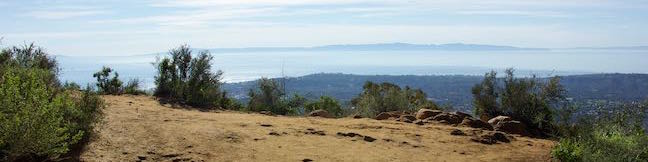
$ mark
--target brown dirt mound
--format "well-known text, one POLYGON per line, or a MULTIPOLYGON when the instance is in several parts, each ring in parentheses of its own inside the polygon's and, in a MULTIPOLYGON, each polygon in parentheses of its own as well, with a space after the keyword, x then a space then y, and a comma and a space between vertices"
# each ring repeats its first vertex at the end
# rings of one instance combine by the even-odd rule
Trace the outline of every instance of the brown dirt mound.
POLYGON ((84 161, 261 161, 550 161, 550 150, 555 142, 547 140, 519 137, 508 143, 500 143, 488 145, 472 141, 470 132, 478 131, 473 128, 448 126, 441 124, 431 124, 421 125, 392 121, 380 121, 366 118, 360 119, 343 118, 337 119, 271 116, 228 111, 208 112, 171 108, 160 104, 151 97, 143 96, 103 96, 109 106, 105 109, 105 119, 97 128, 98 134, 83 151, 80 158, 84 161), (456 129, 460 129, 468 135, 462 136, 454 136, 449 133, 456 129))

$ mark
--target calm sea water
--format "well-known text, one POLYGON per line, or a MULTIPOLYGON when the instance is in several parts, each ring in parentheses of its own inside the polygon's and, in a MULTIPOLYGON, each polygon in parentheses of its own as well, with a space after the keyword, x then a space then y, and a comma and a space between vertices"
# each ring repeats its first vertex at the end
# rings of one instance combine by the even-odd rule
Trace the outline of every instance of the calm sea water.
MULTIPOLYGON (((403 75, 480 75, 492 69, 497 70, 513 67, 522 75, 536 74, 540 76, 597 73, 648 73, 648 51, 610 50, 552 50, 548 51, 336 51, 272 52, 222 53, 214 53, 213 68, 223 70, 225 74, 223 79, 227 82, 237 82, 257 79, 261 77, 299 76, 315 73, 333 73, 403 75)), ((153 87, 153 77, 156 71, 151 63, 156 61, 157 55, 139 55, 135 56, 57 56, 62 68, 61 81, 72 81, 82 84, 93 83, 92 74, 97 71, 103 66, 108 66, 116 69, 122 79, 138 78, 144 81, 144 87, 153 87)))

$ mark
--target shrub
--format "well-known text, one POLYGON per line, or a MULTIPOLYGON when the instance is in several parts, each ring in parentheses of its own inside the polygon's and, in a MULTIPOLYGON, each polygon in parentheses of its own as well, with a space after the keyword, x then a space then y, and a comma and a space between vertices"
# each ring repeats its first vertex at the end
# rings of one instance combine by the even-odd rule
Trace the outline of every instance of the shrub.
POLYGON ((552 151, 552 155, 556 158, 562 161, 648 161, 648 135, 642 125, 648 112, 648 108, 647 104, 632 103, 611 107, 605 106, 605 108, 597 110, 595 113, 583 119, 578 123, 570 128, 577 131, 573 135, 565 136, 560 142, 552 151))
POLYGON ((248 95, 249 99, 248 106, 248 110, 257 112, 262 111, 269 111, 275 114, 286 115, 294 115, 298 114, 299 108, 306 102, 305 98, 298 95, 293 95, 295 96, 289 98, 284 96, 285 94, 280 85, 273 79, 262 78, 257 81, 258 86, 257 89, 250 89, 248 95))
POLYGON ((210 63, 213 58, 207 51, 200 52, 196 58, 192 58, 192 51, 188 46, 184 45, 169 51, 170 57, 166 57, 154 64, 158 70, 158 74, 155 78, 155 83, 157 87, 155 90, 154 95, 170 102, 185 104, 192 106, 204 108, 224 108, 235 102, 226 98, 226 93, 221 90, 222 71, 212 72, 210 63))
POLYGON ((413 112, 423 107, 433 109, 440 109, 434 102, 427 99, 427 95, 420 89, 412 89, 409 87, 405 87, 405 89, 401 89, 398 85, 386 82, 381 84, 377 84, 372 82, 366 82, 363 87, 363 92, 352 100, 352 105, 355 106, 357 113, 366 117, 372 117, 382 112, 396 111, 413 112))
POLYGON ((3 50, 0 77, 0 134, 0 161, 35 161, 54 160, 80 145, 90 135, 93 125, 101 114, 102 100, 95 94, 88 89, 82 93, 74 89, 64 90, 56 79, 56 65, 54 60, 48 57, 37 47, 30 45, 22 48, 15 47, 3 50))
POLYGON ((473 103, 475 108, 476 115, 485 120, 501 115, 507 115, 526 124, 529 128, 536 128, 550 133, 554 129, 552 123, 555 109, 560 109, 565 106, 566 99, 565 95, 566 91, 559 82, 560 77, 553 77, 546 83, 540 81, 534 77, 528 78, 515 78, 513 69, 506 69, 506 76, 503 80, 503 87, 500 87, 497 81, 495 72, 487 73, 484 80, 479 84, 475 85, 472 89, 474 99, 473 103))
POLYGON ((97 82, 96 84, 100 93, 105 94, 114 95, 118 95, 122 93, 122 86, 123 82, 118 78, 119 74, 116 72, 114 72, 114 76, 112 78, 108 78, 113 71, 113 69, 104 66, 102 69, 94 74, 92 76, 96 78, 97 82))
POLYGON ((338 101, 331 97, 327 96, 321 96, 319 100, 306 104, 304 107, 307 112, 309 112, 320 109, 325 110, 330 114, 335 116, 336 117, 340 117, 343 115, 343 111, 338 101))
POLYGON ((132 79, 127 82, 127 84, 121 89, 123 89, 123 93, 127 94, 138 95, 142 95, 147 93, 139 88, 141 88, 140 85, 141 81, 138 79, 132 79))

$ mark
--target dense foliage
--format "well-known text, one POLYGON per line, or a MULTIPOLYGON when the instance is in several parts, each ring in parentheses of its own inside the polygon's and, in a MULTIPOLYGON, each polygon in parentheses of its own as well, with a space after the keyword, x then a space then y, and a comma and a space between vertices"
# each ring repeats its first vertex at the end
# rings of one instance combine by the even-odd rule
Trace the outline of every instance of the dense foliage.
POLYGON ((546 83, 538 80, 535 76, 530 78, 515 78, 513 69, 508 69, 502 85, 498 84, 496 78, 496 72, 487 73, 482 83, 475 85, 472 90, 474 101, 475 114, 484 120, 487 120, 500 115, 504 115, 509 116, 524 123, 530 128, 535 128, 547 132, 553 131, 554 114, 554 110, 562 109, 566 100, 566 91, 560 83, 560 77, 553 77, 546 83))
MULTIPOLYGON (((472 111, 473 96, 471 93, 471 89, 475 84, 479 84, 485 77, 481 76, 444 75, 434 76, 425 76, 405 75, 401 76, 371 75, 331 74, 315 74, 305 76, 285 79, 285 84, 288 88, 286 94, 299 94, 304 96, 309 99, 317 99, 323 95, 334 97, 344 104, 354 98, 363 91, 363 85, 366 81, 379 82, 388 82, 393 83, 402 87, 407 86, 419 88, 428 94, 428 97, 441 105, 450 104, 456 109, 461 111, 468 112, 472 111)), ((567 91, 567 95, 576 102, 586 102, 594 100, 627 101, 638 101, 648 98, 648 74, 591 74, 585 75, 560 76, 560 82, 567 91)), ((256 80, 247 82, 233 83, 224 84, 223 88, 229 92, 231 96, 246 96, 249 89, 257 86, 256 80)), ((546 81, 551 78, 537 78, 541 81, 546 81)), ((497 78, 498 83, 503 83, 503 78, 497 78)), ((588 108, 589 105, 582 105, 588 108)))
POLYGON ((118 79, 119 75, 116 71, 111 79, 110 75, 113 71, 114 70, 108 67, 104 67, 99 71, 93 74, 93 77, 95 77, 97 81, 96 86, 98 87, 98 91, 103 94, 118 95, 122 93, 122 86, 123 82, 118 79))
POLYGON ((170 57, 166 57, 156 63, 155 65, 158 71, 155 81, 156 87, 154 95, 162 98, 168 101, 203 108, 228 108, 235 102, 228 99, 225 92, 220 89, 222 83, 221 82, 222 71, 212 72, 210 63, 213 58, 207 51, 200 52, 196 57, 192 57, 193 53, 189 46, 183 45, 169 52, 170 57))
POLYGON ((73 89, 74 85, 68 85, 64 89, 56 78, 58 70, 55 59, 51 58, 40 48, 32 44, 21 47, 14 47, 3 50, 0 55, 0 161, 30 161, 56 159, 74 148, 78 148, 82 141, 88 138, 92 130, 93 125, 99 118, 102 106, 102 100, 95 93, 88 89, 81 92, 73 89))
POLYGON ((262 78, 258 81, 258 85, 257 89, 250 89, 248 94, 249 100, 247 109, 250 111, 268 111, 274 114, 287 115, 292 115, 297 114, 299 109, 303 106, 306 101, 306 99, 300 96, 296 95, 292 97, 286 97, 282 86, 278 84, 277 80, 262 78))
POLYGON ((439 109, 437 105, 432 101, 428 100, 427 96, 421 89, 411 89, 410 87, 406 87, 403 89, 397 85, 390 83, 377 84, 372 82, 366 82, 363 87, 363 92, 353 99, 352 103, 358 114, 368 117, 372 117, 382 112, 396 111, 409 112, 414 112, 423 107, 431 109, 439 109))
POLYGON ((634 102, 620 105, 612 107, 602 106, 591 114, 585 117, 581 117, 577 123, 569 125, 565 125, 566 129, 562 129, 563 138, 561 138, 559 143, 552 152, 553 156, 562 161, 641 161, 648 161, 648 135, 642 121, 646 120, 648 112, 648 103, 641 104, 634 102))
POLYGON ((335 117, 341 117, 345 114, 339 102, 335 99, 331 97, 327 96, 321 96, 320 99, 315 101, 309 102, 304 106, 304 108, 306 112, 310 112, 316 110, 325 110, 331 115, 335 117))

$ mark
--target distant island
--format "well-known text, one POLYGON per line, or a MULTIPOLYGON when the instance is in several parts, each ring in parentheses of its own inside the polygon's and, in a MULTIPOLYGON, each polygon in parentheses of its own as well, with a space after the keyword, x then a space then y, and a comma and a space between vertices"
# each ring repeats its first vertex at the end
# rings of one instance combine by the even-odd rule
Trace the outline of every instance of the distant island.
POLYGON ((332 45, 309 47, 260 47, 238 48, 220 48, 202 49, 217 53, 226 52, 275 52, 298 51, 425 51, 429 50, 466 51, 509 51, 522 50, 526 51, 531 50, 551 50, 547 48, 525 48, 510 46, 490 45, 457 43, 443 44, 421 44, 399 43, 380 43, 376 44, 348 44, 332 45))

